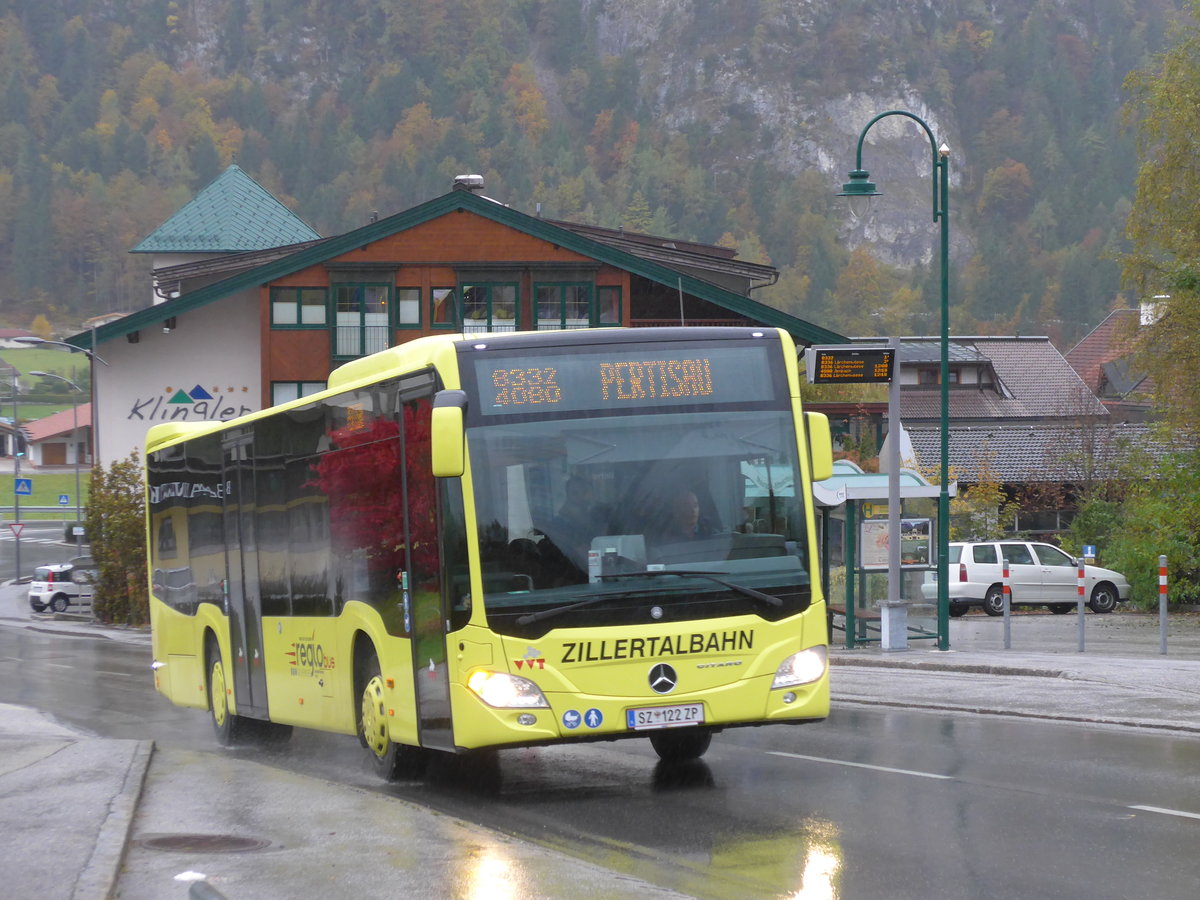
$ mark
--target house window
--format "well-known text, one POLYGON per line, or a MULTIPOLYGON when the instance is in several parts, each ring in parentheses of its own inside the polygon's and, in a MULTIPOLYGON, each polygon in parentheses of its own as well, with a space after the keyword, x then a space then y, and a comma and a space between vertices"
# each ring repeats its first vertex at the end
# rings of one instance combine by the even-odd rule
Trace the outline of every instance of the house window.
POLYGON ((462 285, 462 317, 464 333, 483 332, 509 332, 517 330, 519 324, 517 319, 518 285, 514 283, 477 283, 462 285))
POLYGON ((590 327, 592 320, 592 285, 584 283, 574 284, 539 284, 534 287, 536 301, 538 330, 576 329, 590 327))
MULTIPOLYGON (((936 367, 923 367, 918 370, 918 384, 923 385, 935 385, 940 383, 940 366, 936 367)), ((954 368, 950 368, 948 372, 948 384, 958 384, 960 372, 954 368)))
POLYGON ((314 382, 306 381, 302 382, 271 382, 271 405, 277 405, 299 399, 324 390, 326 386, 325 382, 318 381, 314 382))
POLYGON ((596 312, 595 321, 597 326, 619 326, 621 322, 622 301, 621 290, 620 286, 597 286, 596 291, 596 312))
POLYGON ((457 328, 457 323, 455 304, 455 289, 450 287, 434 287, 431 291, 430 323, 433 328, 457 328))
POLYGON ((420 326, 420 319, 421 293, 420 288, 412 287, 397 287, 395 291, 396 326, 400 328, 415 328, 420 326))
POLYGON ((270 291, 271 307, 271 326, 277 328, 312 327, 321 327, 327 323, 327 288, 312 288, 272 287, 270 291))
POLYGON ((342 284, 334 287, 334 299, 336 319, 334 349, 334 357, 350 358, 365 356, 385 349, 389 346, 390 330, 388 311, 390 288, 387 284, 342 284))

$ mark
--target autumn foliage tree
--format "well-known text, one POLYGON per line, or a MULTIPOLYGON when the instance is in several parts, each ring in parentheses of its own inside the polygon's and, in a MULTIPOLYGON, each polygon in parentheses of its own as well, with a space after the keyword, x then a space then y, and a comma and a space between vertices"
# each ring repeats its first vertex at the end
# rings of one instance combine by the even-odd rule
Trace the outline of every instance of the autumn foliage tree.
POLYGON ((1175 45, 1144 69, 1131 75, 1126 84, 1133 96, 1126 109, 1129 120, 1137 126, 1141 161, 1126 232, 1133 248, 1125 257, 1124 275, 1143 299, 1154 302, 1155 323, 1140 331, 1140 364, 1154 379, 1159 410, 1174 428, 1194 433, 1200 430, 1200 348, 1195 338, 1200 329, 1200 217, 1196 212, 1196 198, 1200 196, 1200 161, 1196 153, 1196 136, 1200 128, 1200 5, 1194 0, 1187 4, 1192 19, 1177 28, 1175 45))

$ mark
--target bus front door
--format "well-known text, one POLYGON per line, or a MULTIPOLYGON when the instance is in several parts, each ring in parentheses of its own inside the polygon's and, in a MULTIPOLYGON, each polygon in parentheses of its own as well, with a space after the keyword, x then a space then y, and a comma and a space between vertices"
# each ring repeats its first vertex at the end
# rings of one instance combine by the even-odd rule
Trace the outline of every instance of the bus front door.
POLYGON ((231 672, 238 714, 258 718, 266 718, 268 710, 262 632, 257 543, 255 531, 256 491, 252 433, 228 437, 223 445, 223 453, 226 490, 224 505, 227 587, 227 610, 229 618, 231 658, 225 662, 231 672))
POLYGON ((429 440, 432 411, 433 382, 426 374, 408 379, 401 386, 401 397, 407 404, 402 435, 405 464, 404 495, 406 509, 407 544, 410 548, 409 565, 412 611, 412 651, 420 744, 424 747, 452 751, 454 747, 449 681, 447 643, 449 621, 438 531, 440 501, 438 480, 431 473, 429 440))

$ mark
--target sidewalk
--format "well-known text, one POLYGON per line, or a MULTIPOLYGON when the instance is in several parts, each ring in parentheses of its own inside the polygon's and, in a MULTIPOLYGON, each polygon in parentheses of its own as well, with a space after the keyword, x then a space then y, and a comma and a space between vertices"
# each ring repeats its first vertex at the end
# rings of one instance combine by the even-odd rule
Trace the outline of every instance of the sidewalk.
MULTIPOLYGON (((8 843, 0 859, 0 880, 8 897, 145 900, 174 897, 287 898, 332 893, 364 897, 455 896, 484 892, 499 879, 521 896, 674 897, 670 891, 388 796, 268 767, 247 754, 153 749, 152 742, 94 739, 61 727, 32 710, 0 703, 0 823, 8 843), (254 853, 230 853, 218 840, 261 838, 269 845, 254 853), (171 849, 148 849, 149 842, 165 837, 171 849)), ((903 651, 831 648, 833 706, 867 704, 1037 718, 1111 727, 1140 727, 1182 737, 1200 737, 1200 616, 1173 621, 1169 655, 1158 654, 1156 618, 1126 614, 1085 617, 1090 652, 1076 652, 1074 616, 1013 617, 1014 645, 1037 649, 1003 650, 999 620, 974 615, 952 622, 951 651, 940 652, 925 644, 903 651)), ((150 643, 148 632, 136 629, 108 629, 84 622, 22 617, 0 603, 0 624, 74 635, 150 643)))

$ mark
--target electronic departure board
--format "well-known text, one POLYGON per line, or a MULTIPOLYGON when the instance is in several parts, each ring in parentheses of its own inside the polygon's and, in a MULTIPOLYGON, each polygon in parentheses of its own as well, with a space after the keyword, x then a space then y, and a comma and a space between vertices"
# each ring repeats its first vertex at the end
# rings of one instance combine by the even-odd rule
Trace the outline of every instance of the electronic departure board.
POLYGON ((769 347, 765 343, 733 347, 692 345, 664 351, 661 345, 637 348, 626 344, 612 346, 605 352, 578 352, 567 354, 556 351, 519 355, 478 353, 472 362, 479 396, 477 411, 483 415, 555 414, 578 411, 756 402, 774 398, 780 391, 769 361, 769 347))
POLYGON ((857 346, 847 345, 843 346, 816 346, 805 349, 806 367, 809 381, 814 384, 829 383, 889 383, 892 378, 894 362, 894 349, 885 347, 857 346))

